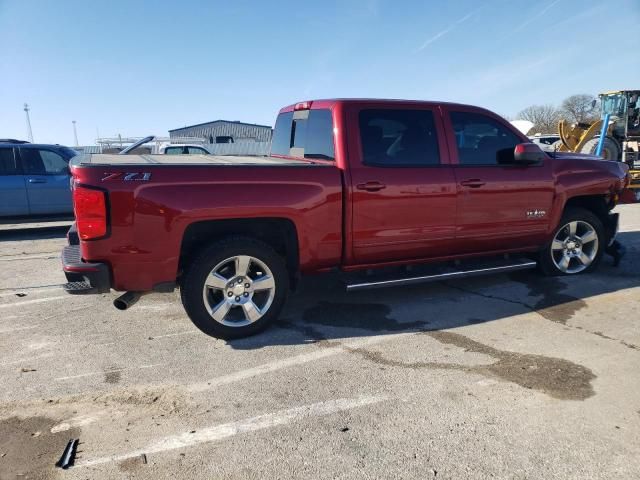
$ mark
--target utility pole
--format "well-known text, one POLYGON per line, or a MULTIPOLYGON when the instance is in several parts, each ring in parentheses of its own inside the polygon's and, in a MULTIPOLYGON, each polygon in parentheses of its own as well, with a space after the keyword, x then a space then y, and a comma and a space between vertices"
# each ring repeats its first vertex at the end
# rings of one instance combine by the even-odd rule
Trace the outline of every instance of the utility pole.
POLYGON ((79 146, 77 134, 76 125, 76 121, 74 120, 72 120, 74 134, 75 146, 77 147, 79 146))
POLYGON ((33 142, 33 136, 32 131, 29 114, 29 107, 27 103, 24 103, 24 109, 26 116, 27 133, 28 139, 29 142, 33 142))

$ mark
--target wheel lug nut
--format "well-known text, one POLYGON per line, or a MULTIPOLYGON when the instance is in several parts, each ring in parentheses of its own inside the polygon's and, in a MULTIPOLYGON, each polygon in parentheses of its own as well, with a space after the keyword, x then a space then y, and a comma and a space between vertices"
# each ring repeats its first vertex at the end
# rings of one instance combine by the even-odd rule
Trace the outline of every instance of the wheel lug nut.
POLYGON ((249 295, 248 291, 247 293, 246 291, 244 294, 244 297, 248 297, 249 295))
POLYGON ((249 283, 245 283, 244 287, 246 288, 250 288, 250 284, 249 283))
POLYGON ((228 292, 228 296, 231 297, 233 296, 233 292, 228 292))
POLYGON ((242 284, 243 280, 242 279, 238 279, 238 283, 237 281, 238 284, 242 284))
POLYGON ((242 299, 238 296, 235 298, 236 302, 238 302, 242 299))

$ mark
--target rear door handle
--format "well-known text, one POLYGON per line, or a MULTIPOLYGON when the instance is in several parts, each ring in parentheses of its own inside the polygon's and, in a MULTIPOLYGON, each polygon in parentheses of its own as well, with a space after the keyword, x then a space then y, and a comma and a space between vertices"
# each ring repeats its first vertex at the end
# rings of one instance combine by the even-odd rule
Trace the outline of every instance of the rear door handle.
POLYGON ((29 183, 34 184, 43 183, 47 183, 46 179, 36 178, 29 178, 28 181, 29 183))
POLYGON ((459 183, 463 186, 473 188, 477 188, 481 187, 485 185, 485 182, 484 182, 479 179, 470 179, 468 180, 462 181, 459 183))
POLYGON ((386 185, 376 181, 370 181, 372 182, 360 183, 362 184, 357 184, 356 187, 359 190, 363 190, 373 192, 381 190, 387 187, 386 186, 386 185))

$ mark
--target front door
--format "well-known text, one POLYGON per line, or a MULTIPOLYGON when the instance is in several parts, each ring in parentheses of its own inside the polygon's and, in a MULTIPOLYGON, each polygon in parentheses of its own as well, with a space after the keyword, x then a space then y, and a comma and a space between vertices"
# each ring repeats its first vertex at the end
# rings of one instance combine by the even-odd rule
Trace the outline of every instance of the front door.
POLYGON ((0 216, 29 215, 29 207, 24 178, 18 164, 14 148, 10 147, 0 147, 0 216))
POLYGON ((456 190, 454 173, 448 162, 447 148, 442 131, 440 109, 421 106, 391 107, 355 108, 347 113, 350 118, 349 125, 358 125, 358 134, 351 137, 349 149, 352 219, 352 262, 357 264, 380 263, 443 256, 451 253, 455 230, 456 190))
POLYGON ((448 112, 450 135, 450 143, 458 192, 456 242, 459 253, 479 253, 500 250, 534 247, 543 243, 549 224, 549 216, 553 199, 554 189, 550 157, 539 165, 523 166, 513 164, 513 152, 516 145, 527 141, 509 127, 500 118, 459 107, 448 112))
POLYGON ((68 161, 60 154, 52 150, 36 148, 20 148, 20 156, 24 172, 31 214, 69 214, 73 211, 69 179, 68 161))

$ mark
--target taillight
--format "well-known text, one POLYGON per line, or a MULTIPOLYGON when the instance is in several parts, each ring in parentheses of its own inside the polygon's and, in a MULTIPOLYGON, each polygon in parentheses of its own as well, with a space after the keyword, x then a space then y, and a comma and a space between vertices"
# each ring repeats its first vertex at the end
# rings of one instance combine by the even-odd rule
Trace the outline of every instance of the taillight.
POLYGON ((107 234, 107 223, 106 200, 105 193, 102 191, 88 188, 76 185, 73 190, 73 196, 74 210, 79 238, 83 240, 89 240, 101 237, 107 234))

